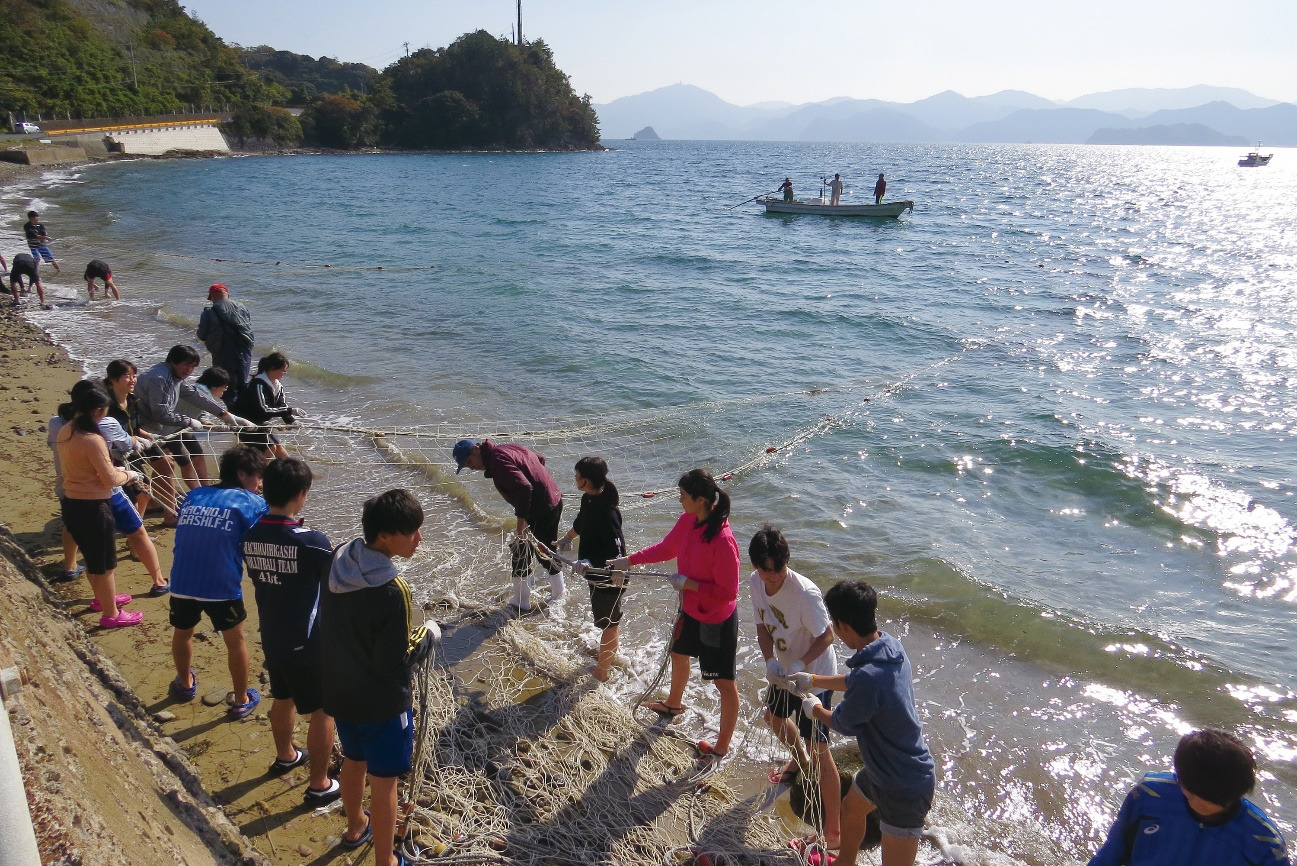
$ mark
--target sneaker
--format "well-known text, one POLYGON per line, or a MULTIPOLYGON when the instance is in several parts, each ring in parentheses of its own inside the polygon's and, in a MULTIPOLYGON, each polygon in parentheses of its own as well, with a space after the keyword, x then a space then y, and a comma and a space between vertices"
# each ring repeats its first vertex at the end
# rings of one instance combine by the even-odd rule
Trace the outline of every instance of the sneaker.
POLYGON ((120 610, 117 617, 102 616, 99 622, 100 627, 106 629, 133 626, 139 624, 143 618, 143 613, 138 611, 130 611, 120 610))
POLYGON ((289 771, 306 763, 309 759, 309 753, 303 749, 295 749, 296 755, 293 759, 288 761, 277 759, 271 764, 267 772, 268 775, 281 775, 289 771))
POLYGON ((331 778, 329 782, 329 787, 322 790, 316 790, 309 787, 304 792, 303 799, 305 804, 312 807, 323 806, 338 800, 341 796, 341 787, 338 780, 331 778))
POLYGON ((259 704, 261 697, 260 692, 254 688, 248 688, 246 694, 246 702, 233 704, 228 708, 227 712, 233 719, 243 719, 250 715, 256 708, 259 704))

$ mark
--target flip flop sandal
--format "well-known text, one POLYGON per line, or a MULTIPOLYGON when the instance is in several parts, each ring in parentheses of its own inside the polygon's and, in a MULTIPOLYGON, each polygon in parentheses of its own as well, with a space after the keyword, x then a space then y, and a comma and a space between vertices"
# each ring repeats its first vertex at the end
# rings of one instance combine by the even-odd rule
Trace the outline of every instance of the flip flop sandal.
POLYGON ((169 685, 168 690, 171 697, 177 701, 182 702, 187 702, 193 700, 196 695, 198 686, 196 674, 191 667, 189 674, 192 684, 187 687, 180 685, 180 676, 178 675, 169 685))
MULTIPOLYGON (((120 608, 130 603, 134 598, 129 594, 121 593, 115 595, 114 600, 116 605, 120 608)), ((98 599, 93 599, 89 605, 89 609, 94 612, 102 612, 103 607, 98 599)))
POLYGON ((276 759, 270 766, 267 772, 270 775, 281 775, 289 771, 306 763, 309 759, 309 753, 305 750, 295 748, 296 754, 294 759, 287 761, 276 759))
POLYGON ((768 780, 772 786, 791 786, 796 780, 801 771, 796 768, 788 768, 778 769, 778 768, 771 771, 768 775, 768 780))
POLYGON ((361 847, 370 841, 373 834, 372 817, 367 809, 364 813, 367 819, 367 823, 365 828, 360 837, 354 840, 347 839, 345 831, 339 842, 339 847, 349 850, 353 850, 361 847))
POLYGON ((645 705, 646 709, 671 718, 680 717, 685 711, 686 707, 673 707, 667 704, 662 700, 657 700, 645 705))

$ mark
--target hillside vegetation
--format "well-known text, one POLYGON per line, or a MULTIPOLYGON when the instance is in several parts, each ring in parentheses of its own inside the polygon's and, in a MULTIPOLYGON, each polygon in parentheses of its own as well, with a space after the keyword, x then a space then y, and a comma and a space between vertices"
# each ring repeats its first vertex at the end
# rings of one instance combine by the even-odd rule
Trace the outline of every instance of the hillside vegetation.
POLYGON ((284 52, 265 45, 247 49, 225 43, 175 0, 0 0, 0 40, 6 55, 0 66, 0 109, 31 118, 121 117, 187 111, 221 110, 234 113, 224 131, 240 145, 263 141, 278 146, 304 144, 343 149, 382 146, 421 149, 584 149, 598 147, 597 119, 588 97, 578 97, 542 40, 518 45, 481 31, 467 34, 443 49, 423 49, 380 72, 363 65, 284 52), (298 119, 284 109, 289 104, 305 108, 298 119))

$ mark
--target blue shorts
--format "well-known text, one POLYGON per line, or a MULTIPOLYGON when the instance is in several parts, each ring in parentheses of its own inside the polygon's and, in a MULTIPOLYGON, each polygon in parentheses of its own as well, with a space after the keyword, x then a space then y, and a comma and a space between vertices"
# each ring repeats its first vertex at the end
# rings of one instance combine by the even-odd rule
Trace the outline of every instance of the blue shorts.
POLYGON ((55 259, 52 252, 48 246, 40 246, 38 247, 29 247, 30 253, 35 261, 39 264, 41 260, 50 263, 54 263, 55 259))
POLYGON ((413 709, 409 709, 394 717, 375 723, 358 724, 334 719, 344 758, 366 763, 369 775, 382 778, 395 778, 410 772, 414 741, 413 709))
POLYGON ((852 785, 864 798, 877 807, 882 832, 887 835, 900 838, 921 838, 927 815, 931 808, 934 792, 931 788, 921 795, 901 797, 892 795, 873 784, 864 768, 855 773, 852 785))
POLYGON ((118 533, 124 536, 131 535, 140 529, 142 525, 142 520, 131 501, 120 488, 115 488, 109 501, 116 529, 118 533))

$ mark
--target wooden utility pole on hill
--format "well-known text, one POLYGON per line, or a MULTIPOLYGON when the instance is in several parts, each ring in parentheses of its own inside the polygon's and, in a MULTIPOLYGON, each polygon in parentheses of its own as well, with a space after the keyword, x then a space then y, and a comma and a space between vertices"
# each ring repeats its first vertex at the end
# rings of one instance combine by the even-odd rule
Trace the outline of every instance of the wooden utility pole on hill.
POLYGON ((522 16, 521 5, 521 0, 517 0, 517 44, 520 48, 523 44, 522 16))

